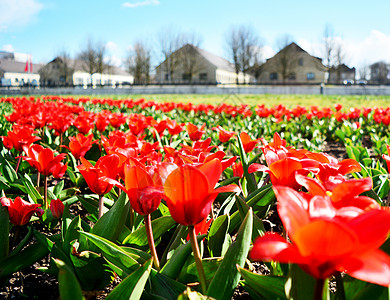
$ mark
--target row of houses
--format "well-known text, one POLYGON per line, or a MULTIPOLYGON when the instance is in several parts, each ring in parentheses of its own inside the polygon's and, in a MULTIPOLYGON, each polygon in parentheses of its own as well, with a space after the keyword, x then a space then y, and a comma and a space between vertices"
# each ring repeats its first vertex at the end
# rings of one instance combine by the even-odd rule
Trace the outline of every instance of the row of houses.
MULTIPOLYGON (((309 84, 332 83, 336 84, 355 80, 355 68, 350 68, 344 65, 329 69, 324 66, 321 59, 311 55, 295 43, 291 43, 261 65, 253 67, 245 72, 236 72, 234 64, 223 58, 192 45, 188 44, 177 50, 166 60, 156 67, 155 74, 152 78, 152 83, 161 84, 237 84, 249 83, 262 84, 309 84), (177 63, 173 69, 172 63, 174 59, 177 63), (183 53, 188 56, 184 58, 183 53)), ((103 73, 88 73, 84 62, 79 60, 58 57, 46 64, 34 64, 30 61, 25 63, 13 59, 12 55, 0 56, 0 76, 2 85, 15 86, 70 86, 89 87, 104 86, 115 87, 134 84, 134 77, 123 69, 111 66, 106 68, 103 73)))

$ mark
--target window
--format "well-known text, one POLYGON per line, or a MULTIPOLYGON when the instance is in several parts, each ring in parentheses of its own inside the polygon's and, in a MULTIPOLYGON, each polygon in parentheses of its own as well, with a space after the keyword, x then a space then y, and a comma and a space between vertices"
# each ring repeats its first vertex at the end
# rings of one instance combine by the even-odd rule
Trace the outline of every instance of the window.
POLYGON ((314 80, 315 78, 315 74, 311 72, 310 72, 306 74, 307 76, 307 80, 314 80))
POLYGON ((205 81, 209 78, 207 78, 208 76, 207 75, 209 74, 205 73, 200 73, 199 76, 199 80, 204 81, 205 81))
POLYGON ((303 66, 304 61, 303 58, 300 58, 298 61, 298 65, 301 66, 303 66))
POLYGON ((288 76, 288 80, 296 80, 296 75, 293 71, 292 73, 289 73, 288 76))
POLYGON ((189 81, 191 79, 191 75, 187 73, 183 73, 182 76, 182 80, 185 81, 189 81))
POLYGON ((169 79, 169 74, 167 73, 165 73, 165 81, 168 81, 169 79))
POLYGON ((278 75, 275 71, 274 73, 270 73, 270 77, 269 75, 270 80, 277 80, 278 79, 278 75))

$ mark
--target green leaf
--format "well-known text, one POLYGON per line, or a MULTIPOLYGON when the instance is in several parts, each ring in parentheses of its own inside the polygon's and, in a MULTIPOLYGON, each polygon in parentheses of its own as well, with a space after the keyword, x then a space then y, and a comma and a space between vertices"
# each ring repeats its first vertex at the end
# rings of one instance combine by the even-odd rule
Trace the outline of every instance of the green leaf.
MULTIPOLYGON (((263 236, 265 232, 264 226, 262 220, 260 220, 258 216, 253 213, 253 224, 252 241, 253 241, 259 236, 263 236)), ((248 204, 240 197, 236 197, 236 203, 242 220, 244 219, 250 208, 248 204)))
MULTIPOLYGON (((189 240, 186 244, 181 245, 175 249, 173 254, 166 264, 164 266, 160 272, 160 273, 165 275, 173 279, 176 279, 179 275, 189 256, 191 255, 192 251, 191 244, 189 240)), ((206 237, 206 235, 199 235, 198 234, 197 239, 198 242, 202 240, 202 239, 206 237)))
POLYGON ((287 278, 282 277, 256 274, 242 268, 238 268, 239 271, 244 280, 244 289, 247 285, 252 292, 253 290, 260 299, 276 300, 277 299, 287 299, 285 295, 284 286, 287 278))
POLYGON ((0 261, 1 261, 8 256, 9 250, 9 216, 8 209, 0 204, 0 229, 1 227, 0 234, 0 261))
POLYGON ((78 231, 82 231, 81 222, 81 217, 77 216, 70 222, 67 228, 63 241, 63 249, 64 253, 70 253, 71 247, 71 242, 75 240, 78 240, 80 235, 78 231))
POLYGON ((59 270, 58 274, 59 288, 60 296, 61 300, 75 300, 84 299, 80 285, 75 275, 70 267, 66 265, 62 260, 54 259, 56 265, 59 270))
POLYGON ((59 198, 62 191, 64 187, 64 182, 63 180, 58 183, 56 185, 53 190, 53 194, 54 194, 56 198, 59 198))
POLYGON ((121 195, 114 204, 111 209, 102 216, 96 223, 92 228, 91 233, 98 235, 114 242, 118 237, 125 223, 128 214, 130 209, 130 204, 127 198, 127 193, 121 193, 121 195))
POLYGON ((84 236, 87 238, 101 250, 105 258, 112 263, 128 273, 131 273, 134 269, 134 268, 139 266, 139 263, 135 260, 133 255, 129 252, 124 250, 120 247, 112 242, 99 236, 89 233, 84 232, 80 232, 80 235, 84 236))
POLYGON ((248 254, 251 241, 253 221, 252 209, 249 209, 248 213, 241 225, 238 231, 236 239, 229 248, 222 262, 212 280, 207 291, 207 295, 217 299, 226 300, 230 299, 240 279, 240 275, 236 267, 236 265, 243 267, 248 254))
MULTIPOLYGON (((210 282, 213 278, 219 267, 222 261, 222 258, 218 257, 216 258, 207 258, 202 260, 202 264, 204 269, 206 280, 208 282, 210 282)), ((197 269, 196 263, 194 262, 185 267, 180 274, 178 278, 179 281, 186 284, 200 281, 197 269)))
POLYGON ((344 283, 344 287, 346 299, 360 300, 371 299, 389 299, 388 292, 388 288, 386 287, 363 281, 353 278, 347 275, 346 274, 343 278, 344 283))
MULTIPOLYGON (((151 222, 152 224, 153 236, 155 240, 156 240, 173 227, 177 223, 169 216, 163 216, 156 219, 151 222)), ((146 233, 145 226, 143 226, 138 229, 126 237, 122 244, 136 245, 140 247, 144 246, 148 246, 148 242, 146 233)))
POLYGON ((79 279, 81 286, 83 290, 98 290, 102 289, 108 285, 111 281, 112 272, 106 267, 105 261, 100 255, 90 251, 77 252, 77 253, 70 256, 76 274, 79 279))
POLYGON ((46 256, 49 252, 47 248, 39 243, 35 243, 30 245, 18 253, 17 254, 8 256, 7 258, 0 262, 0 278, 3 278, 13 273, 21 270, 33 264, 41 259, 46 256))
POLYGON ((145 264, 129 275, 107 296, 107 300, 114 299, 112 300, 119 299, 123 299, 136 300, 140 299, 152 268, 153 259, 151 259, 145 263, 145 264))
POLYGON ((22 178, 23 185, 26 187, 28 195, 29 195, 34 202, 35 203, 39 203, 43 204, 43 198, 40 194, 36 189, 33 184, 30 177, 26 174, 24 174, 24 178, 22 178))
POLYGON ((311 276, 302 270, 299 266, 295 264, 290 264, 290 270, 285 286, 285 291, 288 299, 293 299, 312 300, 313 298, 316 284, 316 280, 311 276))
POLYGON ((145 288, 146 294, 151 297, 146 299, 177 299, 182 292, 186 290, 186 286, 185 285, 170 278, 164 275, 159 273, 152 268, 149 278, 148 284, 146 284, 145 288))
POLYGON ((227 249, 230 245, 228 235, 228 231, 230 220, 229 215, 222 215, 215 219, 212 224, 209 231, 208 238, 208 243, 207 243, 211 257, 217 257, 222 256, 226 253, 227 249))
POLYGON ((2 174, 4 177, 8 182, 8 183, 12 183, 16 181, 18 177, 15 171, 11 165, 6 159, 2 159, 2 163, 0 166, 1 166, 2 174))

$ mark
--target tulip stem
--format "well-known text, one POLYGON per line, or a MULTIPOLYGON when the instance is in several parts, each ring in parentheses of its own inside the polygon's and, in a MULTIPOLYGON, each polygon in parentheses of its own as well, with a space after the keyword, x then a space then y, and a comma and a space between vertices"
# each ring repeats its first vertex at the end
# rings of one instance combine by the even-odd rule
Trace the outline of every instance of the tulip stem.
POLYGON ((103 195, 99 195, 99 202, 98 215, 98 219, 100 219, 102 217, 103 213, 104 204, 103 195))
POLYGON ((146 214, 148 215, 144 215, 144 219, 146 232, 149 246, 150 251, 153 258, 154 264, 157 270, 159 271, 160 269, 160 265, 158 257, 155 246, 152 228, 151 222, 151 218, 150 214, 146 214))
POLYGON ((20 155, 17 162, 17 164, 15 172, 17 175, 18 172, 22 157, 20 155))
POLYGON ((338 271, 333 275, 335 276, 336 286, 336 294, 338 295, 338 299, 343 300, 345 300, 346 299, 344 286, 343 281, 343 279, 340 272, 338 271))
POLYGON ((47 183, 48 185, 47 178, 49 176, 45 175, 44 178, 44 205, 45 211, 48 207, 47 198, 47 183))
POLYGON ((315 289, 314 296, 313 300, 322 300, 322 296, 324 287, 325 279, 317 279, 315 289))
POLYGON ((202 261, 196 237, 195 228, 194 226, 188 226, 188 230, 190 238, 191 245, 194 256, 197 269, 203 294, 206 294, 207 290, 207 286, 205 274, 202 263, 202 261))

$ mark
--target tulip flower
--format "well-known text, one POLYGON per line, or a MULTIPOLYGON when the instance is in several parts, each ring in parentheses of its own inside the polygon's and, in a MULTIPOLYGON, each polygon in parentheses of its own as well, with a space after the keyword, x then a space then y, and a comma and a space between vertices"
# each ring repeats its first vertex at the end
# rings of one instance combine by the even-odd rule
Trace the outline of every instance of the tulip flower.
POLYGON ((212 204, 218 193, 225 192, 240 192, 238 186, 232 185, 221 187, 215 190, 214 189, 222 173, 222 165, 219 159, 216 158, 208 162, 197 167, 190 165, 185 165, 178 168, 171 173, 167 178, 164 184, 164 188, 167 204, 172 217, 177 223, 188 226, 192 248, 203 292, 207 290, 206 282, 198 245, 196 241, 196 235, 194 226, 205 220, 212 208, 212 204))
POLYGON ((189 122, 187 125, 187 131, 189 136, 191 140, 192 141, 196 141, 200 140, 202 136, 205 132, 204 127, 205 129, 206 124, 203 124, 200 128, 193 124, 189 122))
MULTIPOLYGON (((20 127, 15 125, 14 127, 13 125, 13 130, 8 132, 6 136, 1 136, 5 148, 9 149, 9 150, 13 148, 20 153, 23 151, 23 147, 25 146, 29 146, 34 142, 41 139, 39 137, 31 135, 33 134, 33 130, 29 127, 20 127)), ((16 168, 16 174, 18 171, 21 160, 21 157, 19 156, 16 168)))
POLYGON ((94 167, 89 161, 82 157, 80 159, 82 164, 78 166, 79 171, 83 176, 89 187, 91 191, 99 196, 99 219, 103 214, 103 195, 107 193, 112 189, 113 185, 103 179, 106 178, 117 179, 119 172, 119 164, 120 160, 117 154, 111 154, 99 158, 94 167))
POLYGON ((0 200, 2 206, 7 207, 9 213, 9 217, 12 224, 16 226, 22 226, 26 224, 30 221, 32 215, 35 213, 39 216, 43 216, 44 211, 38 207, 42 206, 39 204, 33 204, 29 202, 25 201, 19 197, 16 197, 14 201, 10 199, 5 197, 1 197, 0 200))
POLYGON ((76 137, 69 137, 70 143, 69 141, 69 146, 61 146, 70 150, 77 161, 81 156, 85 156, 86 152, 91 148, 93 143, 95 143, 96 142, 92 142, 93 136, 92 134, 88 136, 82 135, 84 134, 79 133, 76 137))
POLYGON ((127 193, 132 209, 139 214, 144 216, 145 225, 149 246, 156 268, 159 269, 160 267, 159 261, 155 247, 151 222, 151 218, 150 214, 156 210, 164 197, 163 186, 162 188, 163 181, 167 174, 176 167, 174 164, 166 163, 161 164, 149 170, 141 163, 136 159, 130 157, 124 166, 124 186, 120 183, 111 179, 106 179, 107 181, 120 187, 123 191, 127 193))
POLYGON ((228 131, 221 127, 222 126, 218 126, 215 128, 218 132, 219 139, 221 143, 225 143, 229 141, 232 137, 236 135, 236 133, 231 131, 228 131))
POLYGON ((67 170, 67 165, 61 162, 66 156, 66 154, 61 154, 54 156, 53 150, 49 149, 37 144, 35 144, 28 148, 29 147, 24 146, 23 148, 27 156, 23 156, 24 161, 25 160, 41 174, 45 176, 44 187, 44 206, 47 210, 47 177, 52 174, 57 178, 61 178, 67 170))
POLYGON ((312 199, 309 205, 304 197, 289 187, 275 186, 274 190, 278 201, 278 212, 291 242, 289 242, 276 233, 268 233, 256 240, 250 254, 250 258, 257 261, 268 261, 273 260, 285 263, 294 263, 299 264, 301 268, 317 279, 316 295, 321 295, 323 286, 324 280, 336 272, 345 272, 353 277, 363 280, 386 286, 390 285, 390 256, 378 249, 386 239, 390 228, 390 211, 378 209, 369 210, 354 217, 346 219, 337 216, 328 198, 324 197, 316 197, 312 199))
POLYGON ((383 153, 382 158, 386 161, 388 173, 390 173, 390 146, 388 145, 386 145, 387 150, 387 154, 389 155, 384 154, 383 153))
POLYGON ((58 219, 62 217, 64 209, 64 205, 62 201, 59 199, 52 199, 49 207, 52 214, 55 219, 58 219))
POLYGON ((249 153, 250 152, 255 148, 258 143, 259 139, 253 140, 250 137, 246 132, 241 132, 240 137, 245 153, 249 153))

